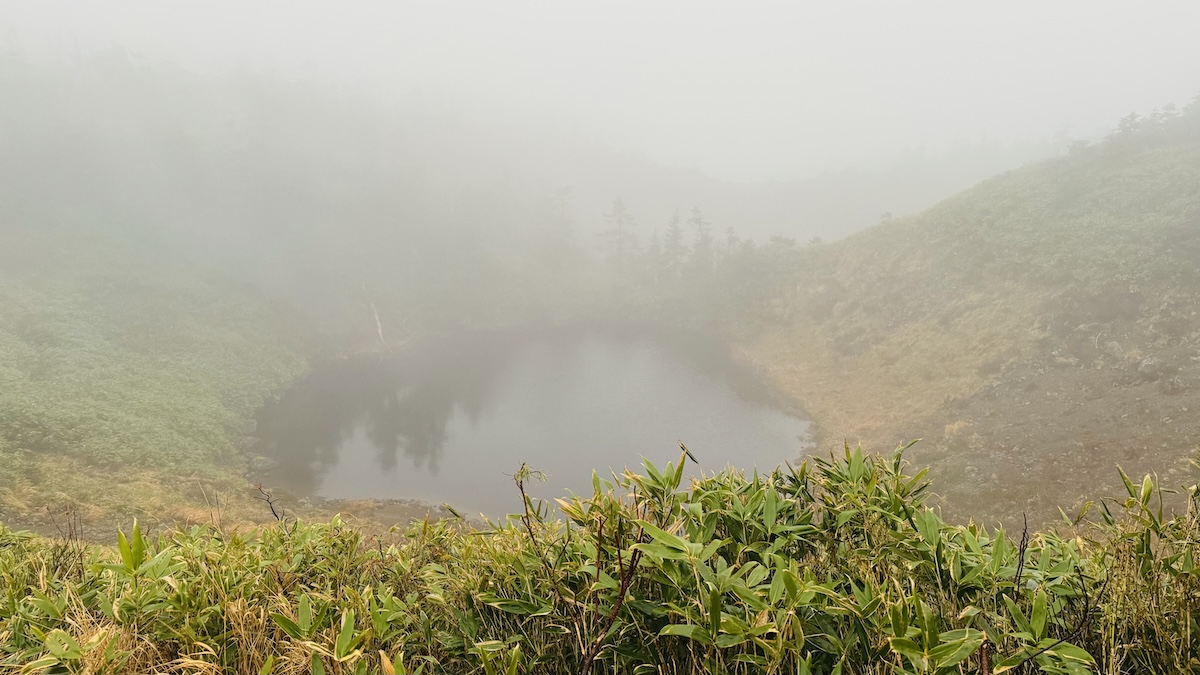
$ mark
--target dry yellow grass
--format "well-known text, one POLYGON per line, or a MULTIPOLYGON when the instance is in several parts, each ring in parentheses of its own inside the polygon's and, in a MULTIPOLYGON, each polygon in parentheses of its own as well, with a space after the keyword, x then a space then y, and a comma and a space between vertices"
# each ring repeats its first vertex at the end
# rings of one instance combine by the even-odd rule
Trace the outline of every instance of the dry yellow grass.
POLYGON ((770 330, 739 348, 741 355, 763 371, 774 385, 800 405, 816 422, 821 446, 859 443, 888 445, 902 441, 913 420, 930 414, 954 399, 970 397, 986 387, 991 377, 1009 362, 1029 356, 1041 334, 1034 318, 1039 296, 1025 288, 1009 287, 990 299, 969 295, 956 304, 964 309, 949 323, 930 316, 901 326, 856 357, 840 353, 831 335, 836 319, 822 324, 799 323, 785 329, 770 330))

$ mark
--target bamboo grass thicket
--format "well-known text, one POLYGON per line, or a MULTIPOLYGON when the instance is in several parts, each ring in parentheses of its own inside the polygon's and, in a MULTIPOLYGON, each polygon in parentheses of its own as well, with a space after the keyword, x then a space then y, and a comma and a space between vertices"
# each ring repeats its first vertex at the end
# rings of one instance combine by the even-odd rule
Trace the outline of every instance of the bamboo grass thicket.
POLYGON ((148 537, 136 524, 115 549, 0 529, 0 672, 377 673, 1085 673, 1200 672, 1200 492, 1189 487, 1187 508, 1171 515, 1161 511, 1161 488, 1151 476, 1138 483, 1123 475, 1128 496, 1094 509, 1096 519, 1022 537, 998 527, 947 524, 927 503, 927 470, 907 474, 902 448, 888 458, 847 448, 842 455, 748 475, 727 469, 683 484, 687 453, 661 469, 650 463, 607 480, 595 477, 593 494, 548 504, 525 496, 523 513, 475 530, 455 521, 416 523, 396 545, 377 546, 338 518, 326 523, 285 522, 242 534, 204 525, 148 537))

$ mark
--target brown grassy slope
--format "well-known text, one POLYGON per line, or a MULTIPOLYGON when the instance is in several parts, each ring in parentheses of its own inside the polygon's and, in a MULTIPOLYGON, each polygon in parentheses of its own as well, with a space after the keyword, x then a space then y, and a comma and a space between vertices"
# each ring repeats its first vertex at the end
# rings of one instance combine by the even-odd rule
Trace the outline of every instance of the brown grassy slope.
POLYGON ((935 464, 936 485, 951 515, 1019 520, 1023 511, 1035 522, 1057 517, 1057 509, 1116 492, 1114 464, 1132 473, 1158 471, 1169 483, 1182 481, 1186 458, 1200 441, 1200 139, 1200 111, 1194 105, 1185 115, 1052 160, 995 177, 918 215, 879 226, 827 247, 799 287, 786 290, 792 319, 745 344, 744 352, 811 413, 820 427, 822 451, 846 441, 881 447, 920 437, 914 460, 935 464))

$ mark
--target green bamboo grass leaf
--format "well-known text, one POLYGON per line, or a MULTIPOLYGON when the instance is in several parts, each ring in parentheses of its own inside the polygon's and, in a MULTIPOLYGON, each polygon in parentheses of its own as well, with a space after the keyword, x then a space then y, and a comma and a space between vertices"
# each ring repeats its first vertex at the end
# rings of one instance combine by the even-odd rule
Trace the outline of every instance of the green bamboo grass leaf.
MULTIPOLYGON (((478 596, 480 601, 490 606, 512 614, 523 616, 540 616, 547 612, 547 606, 540 606, 530 602, 519 600, 502 598, 492 594, 482 594, 478 596)), ((615 588, 616 584, 614 580, 612 587, 615 588)))
POLYGON ((740 645, 750 640, 750 636, 745 634, 737 633, 726 633, 718 636, 715 641, 715 645, 720 649, 726 649, 740 645))
POLYGON ((141 530, 138 520, 135 518, 133 522, 130 545, 133 562, 132 568, 135 569, 139 567, 145 558, 145 551, 146 549, 141 530))
POLYGON ((720 540, 712 541, 703 548, 698 556, 698 560, 702 562, 710 560, 716 552, 724 546, 729 543, 725 538, 720 540))
POLYGON ((301 629, 295 622, 279 613, 272 613, 270 616, 273 622, 278 626, 291 638, 298 641, 304 639, 304 633, 301 629))
POLYGON ((118 530, 118 549, 125 569, 131 572, 135 570, 136 566, 129 542, 122 530, 118 530))
POLYGON ((1029 625, 1029 629, 1035 639, 1040 641, 1046 636, 1047 618, 1048 611, 1047 606, 1047 593, 1043 590, 1038 588, 1033 605, 1029 625))
POLYGON ((633 548, 651 556, 665 560, 688 560, 690 555, 685 551, 681 551, 655 543, 643 543, 635 544, 633 548))
POLYGON ((664 485, 665 482, 661 473, 649 459, 643 459, 643 466, 650 478, 654 481, 655 485, 660 486, 664 485))
POLYGON ((840 511, 836 519, 836 526, 839 527, 843 526, 858 514, 858 509, 851 508, 840 511))
POLYGON ((990 565, 993 576, 997 576, 1003 567, 1008 550, 1004 529, 1000 528, 996 533, 991 552, 991 560, 990 565))
POLYGON ((44 643, 45 648, 51 655, 60 660, 77 660, 83 657, 83 653, 79 644, 71 635, 60 629, 56 629, 49 632, 46 637, 44 643))
POLYGON ((1131 499, 1137 497, 1137 492, 1132 481, 1119 465, 1117 469, 1121 479, 1131 499))
POLYGON ((312 623, 312 614, 311 601, 308 595, 306 594, 301 596, 298 609, 298 624, 301 632, 306 640, 311 635, 312 623))
POLYGON ((1009 611, 1010 618, 1014 621, 1020 630, 1027 633, 1032 633, 1030 626, 1029 621, 1024 614, 1012 599, 1004 594, 1002 597, 1009 611))
POLYGON ((1088 666, 1095 666, 1095 659, 1089 652, 1073 644, 1064 642, 1051 647, 1046 650, 1045 654, 1053 657, 1057 657, 1066 661, 1071 661, 1088 666))
POLYGON ((638 525, 657 542, 662 544, 672 549, 685 553, 689 550, 687 541, 676 535, 667 532, 661 529, 649 522, 644 520, 638 520, 638 525))
POLYGON ((336 660, 340 661, 344 661, 351 652, 352 649, 357 641, 354 637, 355 621, 355 611, 352 609, 346 609, 342 615, 340 629, 335 644, 335 650, 334 655, 336 660))
POLYGON ((702 644, 707 645, 713 645, 713 640, 709 633, 704 627, 691 624, 670 624, 660 629, 659 636, 665 636, 669 635, 685 637, 702 644))
POLYGON ((719 632, 721 622, 722 610, 722 595, 720 591, 714 588, 709 594, 708 605, 708 615, 710 635, 715 638, 719 632))
POLYGON ((936 513, 931 510, 926 510, 917 513, 914 517, 919 533, 924 541, 932 548, 937 548, 940 543, 941 527, 943 523, 936 513))
POLYGON ((955 630, 942 633, 939 637, 939 645, 929 650, 929 658, 937 669, 949 668, 955 666, 969 657, 978 650, 984 639, 984 634, 980 631, 968 628, 955 630))
POLYGON ((778 495, 774 489, 766 490, 763 512, 763 520, 767 533, 773 533, 775 529, 778 513, 778 495))
POLYGON ((48 656, 30 662, 23 666, 19 672, 23 675, 41 672, 54 667, 60 665, 60 661, 56 658, 52 656, 48 656))
POLYGON ((1144 478, 1140 491, 1139 502, 1142 506, 1147 506, 1153 492, 1154 482, 1151 475, 1147 474, 1144 478))
POLYGON ((275 657, 273 654, 269 655, 263 666, 258 670, 258 675, 271 675, 274 669, 275 657))
POLYGON ((928 670, 929 666, 928 657, 918 644, 912 639, 905 637, 889 637, 888 642, 891 649, 898 654, 910 661, 917 670, 921 671, 928 670))

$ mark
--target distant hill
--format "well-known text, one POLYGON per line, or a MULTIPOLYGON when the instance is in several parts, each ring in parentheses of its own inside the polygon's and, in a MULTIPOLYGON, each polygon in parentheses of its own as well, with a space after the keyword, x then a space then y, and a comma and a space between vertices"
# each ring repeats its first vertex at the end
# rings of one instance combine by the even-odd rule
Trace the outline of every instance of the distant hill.
POLYGON ((1023 511, 1040 520, 1057 516, 1056 506, 1116 493, 1114 463, 1134 474, 1157 470, 1168 484, 1191 480, 1186 461, 1200 445, 1200 104, 1194 103, 1179 114, 1172 107, 1146 118, 1128 117, 1106 141, 1092 146, 1076 145, 1069 155, 998 175, 919 214, 889 222, 824 247, 794 289, 789 289, 786 325, 765 331, 746 351, 818 419, 824 448, 860 440, 876 447, 921 437, 913 456, 936 466, 937 489, 960 515, 983 515, 1019 521, 1023 511))

